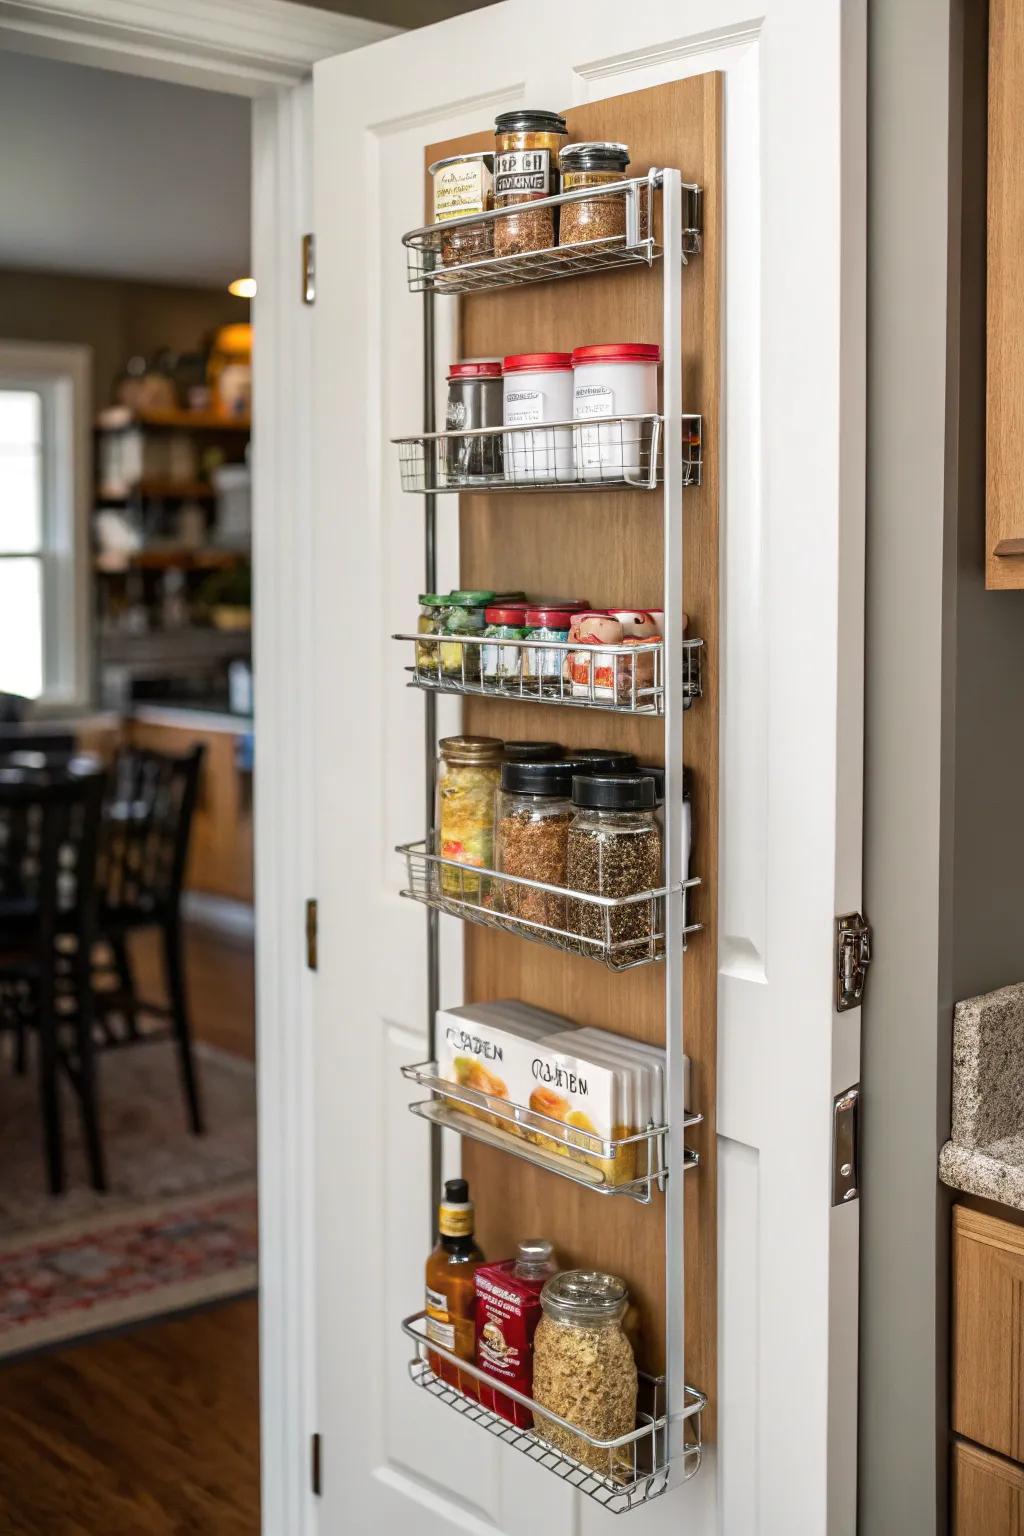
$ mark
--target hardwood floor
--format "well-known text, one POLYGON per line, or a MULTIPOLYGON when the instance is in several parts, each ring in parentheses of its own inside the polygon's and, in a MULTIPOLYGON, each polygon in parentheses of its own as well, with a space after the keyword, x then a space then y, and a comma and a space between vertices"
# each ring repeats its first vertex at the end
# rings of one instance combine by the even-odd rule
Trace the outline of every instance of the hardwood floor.
MULTIPOLYGON (((247 1300, 0 1366, 0 1536, 258 1536, 258 1318, 256 1301, 247 1300)), ((251 1060, 254 1054, 253 958, 251 945, 189 925, 186 962, 195 1037, 251 1060)), ((162 996, 158 951, 147 934, 132 941, 139 993, 156 1001, 162 996)))

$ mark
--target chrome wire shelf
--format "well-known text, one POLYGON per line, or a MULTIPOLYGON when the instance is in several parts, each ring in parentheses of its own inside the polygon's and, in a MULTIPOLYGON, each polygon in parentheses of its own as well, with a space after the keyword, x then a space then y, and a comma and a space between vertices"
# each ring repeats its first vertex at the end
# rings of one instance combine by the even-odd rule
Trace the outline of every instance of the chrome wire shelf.
MULTIPOLYGON (((664 926, 668 886, 625 897, 599 896, 462 863, 428 852, 424 841, 399 845, 396 851, 406 858, 408 886, 399 894, 439 911, 563 950, 603 961, 613 971, 630 969, 663 959, 665 951, 664 926)), ((702 924, 686 924, 687 892, 701 882, 695 877, 680 884, 683 914, 681 942, 685 950, 687 935, 699 930, 702 924)))
MULTIPOLYGON (((547 198, 423 226, 402 236, 407 253, 407 283, 412 292, 430 291, 452 295, 534 283, 634 266, 650 268, 663 254, 652 233, 655 193, 663 183, 663 171, 654 169, 647 175, 561 193, 547 198), (623 202, 623 231, 603 238, 504 255, 494 255, 496 226, 503 220, 522 218, 525 206, 532 215, 547 207, 555 211, 575 201, 595 202, 600 199, 623 202)), ((682 262, 701 251, 701 190, 694 184, 683 184, 685 227, 682 232, 682 262)))
MULTIPOLYGON (((489 637, 398 633, 391 638, 414 646, 410 686, 433 691, 595 709, 623 714, 660 716, 664 711, 663 644, 661 640, 609 646, 527 639, 506 640, 489 637)), ((683 641, 683 708, 689 708, 702 694, 702 639, 683 641)))
MULTIPOLYGON (((668 1421, 664 1404, 664 1380, 638 1372, 638 1404, 635 1430, 613 1439, 597 1439, 514 1388, 501 1383, 501 1394, 531 1416, 532 1428, 518 1426, 485 1404, 494 1400, 495 1380, 475 1366, 426 1338, 426 1315, 421 1312, 404 1319, 401 1328, 416 1348, 408 1369, 412 1381, 443 1403, 554 1474, 613 1514, 630 1512, 664 1493, 669 1486, 668 1421)), ((684 1444, 672 1475, 673 1482, 689 1480, 700 1468, 702 1451, 701 1415, 708 1399, 687 1385, 682 1411, 684 1444)))
MULTIPOLYGON (((651 1203, 654 1188, 663 1189, 669 1173, 665 1156, 666 1125, 652 1126, 623 1138, 605 1138, 573 1127, 540 1112, 438 1076, 437 1062, 424 1062, 402 1068, 403 1077, 434 1094, 434 1099, 409 1104, 410 1111, 428 1122, 496 1148, 603 1195, 627 1196, 643 1204, 651 1203)), ((699 1154, 686 1148, 682 1171, 699 1166, 699 1154)), ((700 1123, 703 1116, 687 1113, 682 1124, 687 1127, 700 1123)))
MULTIPOLYGON (((636 414, 418 434, 391 439, 398 447, 402 491, 419 494, 527 491, 552 493, 572 490, 629 489, 653 490, 663 480, 662 417, 652 414, 636 414)), ((700 484, 702 462, 701 416, 683 415, 682 485, 700 484)))

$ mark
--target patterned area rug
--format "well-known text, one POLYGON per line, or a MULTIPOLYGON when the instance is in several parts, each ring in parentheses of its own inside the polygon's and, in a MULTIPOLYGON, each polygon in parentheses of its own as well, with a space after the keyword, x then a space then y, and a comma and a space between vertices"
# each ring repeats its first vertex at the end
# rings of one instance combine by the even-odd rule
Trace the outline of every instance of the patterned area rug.
POLYGON ((64 1117, 67 1151, 67 1193, 56 1198, 47 1195, 34 1076, 18 1077, 0 1063, 0 1357, 249 1292, 257 1282, 255 1074, 251 1065, 201 1046, 198 1052, 208 1133, 194 1138, 187 1130, 173 1046, 153 1043, 100 1056, 101 1115, 111 1191, 101 1196, 90 1189, 74 1100, 67 1092, 64 1117))

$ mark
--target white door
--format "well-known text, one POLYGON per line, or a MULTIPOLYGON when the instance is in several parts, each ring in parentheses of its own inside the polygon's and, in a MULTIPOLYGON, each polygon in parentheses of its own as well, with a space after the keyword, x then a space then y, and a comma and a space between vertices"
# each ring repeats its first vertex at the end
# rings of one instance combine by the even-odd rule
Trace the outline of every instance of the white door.
MULTIPOLYGON (((518 105, 566 107, 715 69, 725 72, 725 237, 722 508, 722 743, 719 998, 719 1436, 698 1476, 630 1517, 645 1532, 843 1534, 855 1531, 858 1206, 832 1207, 832 1098, 859 1078, 859 1014, 834 1012, 833 916, 860 906, 863 569, 865 8, 830 0, 712 0, 508 0, 501 4, 322 63, 315 72, 316 657, 319 970, 317 978, 318 1340, 322 1488, 316 1522, 323 1533, 482 1532, 559 1536, 607 1529, 606 1513, 411 1386, 399 1320, 419 1305, 429 1233, 426 1131, 409 1113, 400 1065, 425 1056, 426 956, 423 910, 398 898, 402 870, 392 849, 424 825, 423 698, 405 687, 389 634, 406 627, 424 573, 420 504, 399 491, 391 436, 419 427, 422 412, 421 301, 406 291, 402 231, 423 221, 423 145, 485 127, 497 111, 518 105)), ((457 513, 439 508, 439 586, 457 579, 457 513)), ((461 975, 458 923, 442 921, 446 977, 461 975)), ((438 356, 455 356, 451 305, 438 302, 438 356)))

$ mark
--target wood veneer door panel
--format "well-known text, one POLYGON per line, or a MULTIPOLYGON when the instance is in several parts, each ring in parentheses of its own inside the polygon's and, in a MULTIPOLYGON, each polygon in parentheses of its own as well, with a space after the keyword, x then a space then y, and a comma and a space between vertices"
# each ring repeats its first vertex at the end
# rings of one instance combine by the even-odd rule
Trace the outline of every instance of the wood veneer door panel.
POLYGON ((952 1447, 952 1536, 1024 1536, 1024 1469, 965 1442, 957 1441, 952 1447))
POLYGON ((1024 1228, 958 1204, 953 1211, 953 1427, 955 1432, 1015 1460, 1024 1462, 1024 1228))
POLYGON ((1024 538, 1024 289, 1020 281, 1020 263, 1024 242, 1024 9, 1019 0, 990 0, 989 69, 987 260, 987 436, 986 585, 990 588, 1024 588, 1024 555, 1020 541, 1024 538))
MULTIPOLYGON (((703 414, 705 471, 701 488, 685 491, 685 603, 691 634, 705 639, 704 698, 685 717, 686 758, 694 773, 692 870, 704 880, 692 909, 706 929, 690 943, 685 968, 686 1045, 691 1062, 693 1104, 706 1118, 688 1140, 701 1154, 700 1172, 686 1174, 686 1378, 712 1397, 704 1437, 713 1440, 717 1321, 715 1130, 718 764, 718 418, 720 267, 721 76, 710 74, 592 103, 566 112, 572 139, 617 139, 630 145, 632 175, 654 166, 675 166, 704 188, 704 253, 689 264, 683 286, 684 407, 703 414)), ((561 494, 462 496, 460 511, 460 581, 464 586, 586 596, 595 606, 662 605, 662 503, 659 493, 574 492, 561 494)), ((480 1238, 487 1255, 507 1255, 518 1237, 538 1233, 552 1237, 563 1265, 593 1264, 623 1275, 636 1302, 642 1364, 656 1371, 663 1369, 664 1233, 661 1197, 647 1209, 627 1200, 601 1197, 468 1141, 463 1143, 463 1165, 475 1194, 480 1238)), ((658 265, 650 272, 632 270, 462 298, 460 355, 483 356, 621 340, 660 341, 662 284, 658 265)), ((657 965, 616 976, 592 961, 560 954, 498 933, 468 927, 465 934, 466 1000, 511 996, 655 1044, 665 1040, 663 972, 657 965)), ((568 747, 610 745, 637 752, 642 762, 664 760, 661 722, 556 707, 476 699, 465 702, 465 729, 506 738, 557 739, 568 747)), ((428 148, 427 161, 464 149, 489 147, 488 135, 475 135, 428 148)))

